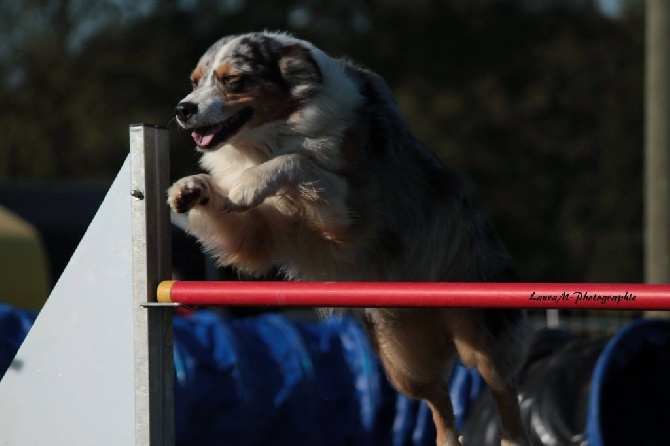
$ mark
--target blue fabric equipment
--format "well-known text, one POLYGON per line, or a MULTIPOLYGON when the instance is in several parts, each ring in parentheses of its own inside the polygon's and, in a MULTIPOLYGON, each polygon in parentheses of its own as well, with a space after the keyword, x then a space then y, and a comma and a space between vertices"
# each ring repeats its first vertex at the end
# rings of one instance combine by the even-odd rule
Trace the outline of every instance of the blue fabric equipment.
MULTIPOLYGON (((434 434, 430 412, 425 404, 405 398, 391 388, 378 361, 371 351, 365 332, 354 319, 346 317, 319 323, 296 322, 274 313, 239 319, 227 319, 212 311, 198 311, 187 317, 174 316, 175 410, 177 445, 302 445, 317 444, 327 446, 363 445, 434 446, 434 434)), ((35 318, 35 314, 0 305, 0 376, 4 373, 35 318)), ((475 372, 457 366, 453 376, 452 394, 460 423, 481 386, 481 379, 475 372)))
MULTIPOLYGON (((428 406, 398 394, 390 387, 361 327, 354 319, 346 317, 319 323, 296 322, 274 313, 232 320, 207 310, 174 318, 175 416, 177 445, 238 445, 413 446, 433 446, 435 433, 428 406)), ((581 341, 563 330, 544 330, 537 333, 528 360, 520 378, 522 409, 533 444, 570 444, 571 439, 586 440, 590 446, 629 445, 668 445, 670 440, 666 425, 670 417, 670 328, 669 321, 639 320, 622 329, 610 340, 581 341)), ((466 445, 495 444, 497 416, 489 394, 477 372, 457 365, 449 384, 458 426, 465 433, 466 445)), ((36 313, 0 305, 0 377, 10 366, 20 371, 21 363, 11 361, 36 317, 36 313)))
MULTIPOLYGON (((535 333, 527 361, 518 377, 522 418, 533 445, 646 446, 670 446, 670 432, 666 427, 670 418, 670 321, 641 319, 626 326, 610 339, 580 339, 566 331, 545 329, 535 333)), ((487 388, 472 406, 464 431, 466 445, 492 445, 499 434, 497 416, 490 393, 487 388)))

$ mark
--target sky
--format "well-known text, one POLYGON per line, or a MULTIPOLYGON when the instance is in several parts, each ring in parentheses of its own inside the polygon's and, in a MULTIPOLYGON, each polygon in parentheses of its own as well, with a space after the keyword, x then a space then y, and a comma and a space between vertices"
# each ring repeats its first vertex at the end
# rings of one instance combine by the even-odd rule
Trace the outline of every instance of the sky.
POLYGON ((619 13, 622 6, 623 0, 597 0, 603 12, 604 13, 609 16, 615 16, 619 13))

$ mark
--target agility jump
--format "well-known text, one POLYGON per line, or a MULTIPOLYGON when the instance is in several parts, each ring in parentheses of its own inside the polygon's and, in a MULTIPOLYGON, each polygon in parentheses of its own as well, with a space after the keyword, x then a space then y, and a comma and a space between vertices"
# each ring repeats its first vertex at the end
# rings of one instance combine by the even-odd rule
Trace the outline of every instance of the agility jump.
POLYGON ((164 281, 159 284, 157 291, 157 302, 186 305, 257 306, 332 307, 468 307, 591 310, 670 310, 670 285, 582 283, 438 283, 416 282, 245 282, 164 281))

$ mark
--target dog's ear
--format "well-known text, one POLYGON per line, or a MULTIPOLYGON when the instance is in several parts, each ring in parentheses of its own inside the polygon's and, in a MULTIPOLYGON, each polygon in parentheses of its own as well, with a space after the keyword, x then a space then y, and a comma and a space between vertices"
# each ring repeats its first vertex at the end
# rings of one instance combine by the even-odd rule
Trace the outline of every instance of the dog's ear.
POLYGON ((279 69, 284 79, 292 86, 319 83, 322 81, 322 74, 316 62, 308 49, 298 44, 283 46, 279 51, 279 69))

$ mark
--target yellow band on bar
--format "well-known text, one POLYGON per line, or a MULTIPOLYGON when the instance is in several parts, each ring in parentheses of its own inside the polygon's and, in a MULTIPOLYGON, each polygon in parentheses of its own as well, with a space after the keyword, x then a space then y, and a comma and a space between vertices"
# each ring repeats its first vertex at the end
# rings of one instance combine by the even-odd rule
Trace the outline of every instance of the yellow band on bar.
POLYGON ((166 280, 168 281, 163 281, 158 285, 157 290, 157 301, 160 303, 172 303, 171 296, 171 290, 173 286, 176 281, 174 280, 166 280))

